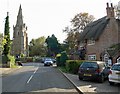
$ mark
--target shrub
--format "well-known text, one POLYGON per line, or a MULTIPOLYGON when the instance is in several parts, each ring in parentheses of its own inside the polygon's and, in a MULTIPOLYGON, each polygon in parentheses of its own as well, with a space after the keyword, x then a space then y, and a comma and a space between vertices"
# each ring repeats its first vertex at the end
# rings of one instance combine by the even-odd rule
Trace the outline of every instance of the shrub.
POLYGON ((7 65, 11 67, 11 68, 16 66, 15 61, 15 57, 10 55, 8 55, 8 57, 9 61, 8 59, 9 65, 7 65))
POLYGON ((36 62, 41 62, 43 60, 40 58, 33 58, 33 61, 36 62))
POLYGON ((25 57, 20 57, 22 58, 18 58, 18 61, 21 61, 22 63, 26 63, 27 61, 25 57))
POLYGON ((27 57, 26 60, 26 62, 33 62, 33 57, 27 57))
POLYGON ((61 52, 61 55, 60 60, 61 66, 65 66, 66 60, 68 59, 67 55, 65 51, 61 52))
POLYGON ((78 73, 79 66, 83 63, 84 60, 67 60, 66 63, 66 70, 71 73, 76 74, 78 73))
POLYGON ((57 62, 57 66, 65 66, 66 62, 67 58, 68 59, 67 55, 65 51, 64 51, 59 54, 57 54, 56 58, 57 62))

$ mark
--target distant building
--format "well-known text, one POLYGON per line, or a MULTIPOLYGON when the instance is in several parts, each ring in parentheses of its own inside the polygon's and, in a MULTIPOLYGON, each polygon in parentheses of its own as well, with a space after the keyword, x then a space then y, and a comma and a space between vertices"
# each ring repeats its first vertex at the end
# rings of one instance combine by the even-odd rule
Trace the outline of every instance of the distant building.
POLYGON ((15 56, 20 56, 20 54, 25 54, 23 55, 28 56, 28 37, 26 32, 27 30, 27 26, 26 26, 24 22, 23 24, 23 18, 21 5, 20 5, 18 14, 16 24, 17 25, 13 26, 13 37, 12 52, 11 53, 15 56))
POLYGON ((120 19, 116 19, 114 14, 114 9, 112 4, 112 2, 110 7, 108 2, 107 4, 107 9, 106 7, 107 16, 101 18, 87 25, 82 33, 81 32, 80 39, 80 47, 84 47, 86 51, 86 59, 89 60, 101 60, 107 62, 110 57, 114 63, 118 61, 117 60, 120 56, 120 19))

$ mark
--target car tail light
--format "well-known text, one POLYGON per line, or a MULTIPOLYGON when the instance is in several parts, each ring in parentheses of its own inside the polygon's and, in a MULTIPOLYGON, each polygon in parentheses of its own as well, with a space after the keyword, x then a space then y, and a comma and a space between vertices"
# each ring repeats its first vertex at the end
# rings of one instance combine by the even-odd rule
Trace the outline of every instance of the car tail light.
POLYGON ((96 73, 100 73, 100 70, 98 69, 97 68, 96 73))
POLYGON ((109 74, 112 74, 112 71, 110 69, 109 74))

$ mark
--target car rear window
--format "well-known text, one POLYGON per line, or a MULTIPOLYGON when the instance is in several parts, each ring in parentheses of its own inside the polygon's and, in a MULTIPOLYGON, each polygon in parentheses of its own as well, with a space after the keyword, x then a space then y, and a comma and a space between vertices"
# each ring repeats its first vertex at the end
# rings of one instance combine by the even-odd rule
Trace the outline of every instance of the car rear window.
POLYGON ((93 62, 86 62, 82 63, 83 64, 79 67, 86 68, 98 68, 98 67, 97 63, 93 62))
POLYGON ((113 65, 111 69, 114 70, 120 71, 120 64, 116 65, 113 65))

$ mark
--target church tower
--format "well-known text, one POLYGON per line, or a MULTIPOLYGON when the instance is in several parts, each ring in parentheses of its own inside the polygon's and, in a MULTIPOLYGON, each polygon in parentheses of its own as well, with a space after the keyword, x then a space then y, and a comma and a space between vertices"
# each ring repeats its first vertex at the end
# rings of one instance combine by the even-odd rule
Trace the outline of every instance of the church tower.
POLYGON ((17 25, 13 26, 13 41, 12 50, 12 54, 15 56, 20 56, 20 54, 25 54, 23 55, 28 56, 28 37, 26 31, 27 31, 27 27, 25 23, 23 23, 23 21, 22 10, 21 5, 20 5, 17 18, 16 24, 17 25))

